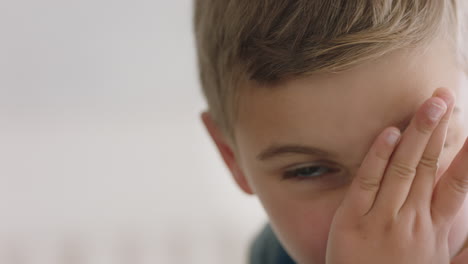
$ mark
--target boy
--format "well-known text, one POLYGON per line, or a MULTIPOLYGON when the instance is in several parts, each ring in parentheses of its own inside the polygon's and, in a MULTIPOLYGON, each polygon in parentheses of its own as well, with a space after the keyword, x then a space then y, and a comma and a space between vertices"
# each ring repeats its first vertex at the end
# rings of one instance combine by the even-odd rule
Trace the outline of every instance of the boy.
POLYGON ((362 263, 398 263, 403 264, 426 263, 468 263, 468 257, 465 250, 468 232, 468 202, 463 202, 468 188, 467 112, 468 67, 465 30, 467 25, 465 0, 195 0, 195 28, 202 85, 210 110, 202 115, 203 121, 239 187, 246 193, 258 196, 269 217, 270 225, 255 242, 251 259, 251 263, 308 263, 315 264, 362 263))

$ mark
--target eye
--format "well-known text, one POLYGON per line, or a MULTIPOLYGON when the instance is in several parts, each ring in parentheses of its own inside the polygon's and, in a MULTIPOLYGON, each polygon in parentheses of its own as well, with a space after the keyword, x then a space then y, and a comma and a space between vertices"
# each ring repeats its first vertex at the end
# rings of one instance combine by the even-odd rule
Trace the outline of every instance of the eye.
POLYGON ((315 179, 320 178, 326 174, 338 171, 337 170, 324 166, 311 165, 313 166, 305 166, 292 169, 285 172, 283 176, 284 179, 288 179, 292 178, 302 180, 310 179, 311 180, 315 179))

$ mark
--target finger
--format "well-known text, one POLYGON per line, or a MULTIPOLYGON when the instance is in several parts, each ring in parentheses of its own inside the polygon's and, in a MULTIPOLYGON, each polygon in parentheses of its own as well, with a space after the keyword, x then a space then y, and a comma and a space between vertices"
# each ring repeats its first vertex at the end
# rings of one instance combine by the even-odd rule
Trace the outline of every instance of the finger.
POLYGON ((400 137, 400 131, 396 128, 392 127, 384 130, 377 138, 364 159, 348 192, 345 206, 350 209, 354 213, 356 213, 360 216, 367 214, 371 209, 380 186, 381 181, 391 155, 400 137))
POLYGON ((439 89, 433 94, 445 101, 448 107, 446 112, 432 134, 426 148, 423 153, 422 157, 416 169, 416 175, 407 199, 403 207, 408 206, 411 208, 424 208, 429 209, 431 204, 431 200, 436 179, 438 167, 439 158, 444 146, 446 136, 449 122, 454 106, 454 98, 449 89, 439 89))
POLYGON ((461 207, 465 199, 466 194, 468 191, 468 138, 459 152, 436 186, 432 202, 432 215, 433 221, 441 224, 446 223, 451 223, 461 207))
POLYGON ((439 120, 445 112, 447 107, 445 103, 441 98, 433 97, 426 101, 416 113, 409 126, 402 136, 401 141, 398 147, 392 157, 385 173, 380 192, 377 194, 376 205, 379 209, 386 211, 392 215, 396 215, 405 201, 407 197, 416 172, 416 168, 426 147, 428 141, 439 120))

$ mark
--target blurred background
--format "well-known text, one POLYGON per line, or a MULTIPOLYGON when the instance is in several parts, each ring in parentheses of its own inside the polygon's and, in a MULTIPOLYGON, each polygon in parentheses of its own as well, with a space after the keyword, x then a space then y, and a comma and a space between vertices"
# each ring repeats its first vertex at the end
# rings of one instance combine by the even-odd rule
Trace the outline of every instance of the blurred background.
POLYGON ((13 264, 45 263, 49 264, 166 263, 245 263, 249 243, 267 220, 256 198, 244 195, 235 185, 199 120, 199 116, 205 105, 198 83, 192 25, 192 0, 167 1, 161 0, 83 0, 77 1, 47 0, 0 1, 0 263, 13 264))

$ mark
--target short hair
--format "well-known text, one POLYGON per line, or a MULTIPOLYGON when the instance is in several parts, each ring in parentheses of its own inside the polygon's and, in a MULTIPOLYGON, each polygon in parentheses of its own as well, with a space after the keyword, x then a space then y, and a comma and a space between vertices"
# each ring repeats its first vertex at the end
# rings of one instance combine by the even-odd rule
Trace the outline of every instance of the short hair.
POLYGON ((231 136, 236 110, 236 103, 239 91, 245 84, 252 81, 259 84, 268 85, 281 80, 323 72, 339 72, 363 62, 377 58, 389 52, 402 48, 426 44, 443 32, 459 55, 460 62, 466 64, 467 60, 466 40, 467 32, 467 0, 194 0, 194 23, 201 85, 208 104, 209 110, 214 119, 224 132, 231 136))

